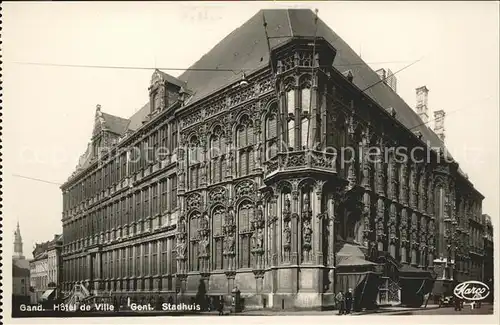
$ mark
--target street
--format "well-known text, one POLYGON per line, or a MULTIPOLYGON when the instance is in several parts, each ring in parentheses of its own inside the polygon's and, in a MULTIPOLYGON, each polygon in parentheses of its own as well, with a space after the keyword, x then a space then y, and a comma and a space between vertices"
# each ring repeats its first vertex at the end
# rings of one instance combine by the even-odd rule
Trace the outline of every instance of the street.
POLYGON ((472 310, 469 305, 465 305, 461 311, 455 311, 453 307, 449 307, 426 309, 420 309, 412 311, 405 310, 400 312, 396 311, 387 313, 377 313, 374 315, 380 315, 384 316, 391 315, 449 315, 493 315, 493 304, 483 304, 481 308, 476 308, 472 310))

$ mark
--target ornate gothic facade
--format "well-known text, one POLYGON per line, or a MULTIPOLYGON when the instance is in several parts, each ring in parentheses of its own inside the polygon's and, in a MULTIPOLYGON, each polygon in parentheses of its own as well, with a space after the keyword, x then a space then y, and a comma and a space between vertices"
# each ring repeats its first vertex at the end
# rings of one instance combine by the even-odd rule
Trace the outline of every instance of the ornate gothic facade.
POLYGON ((315 18, 309 10, 262 11, 239 29, 258 40, 252 48, 234 40, 224 40, 196 64, 209 66, 217 59, 250 70, 245 74, 228 73, 224 80, 214 71, 198 76, 193 71, 176 78, 155 70, 150 87, 150 103, 130 119, 121 119, 97 110, 93 139, 77 171, 64 186, 64 285, 68 291, 74 283, 86 283, 92 290, 145 299, 158 292, 161 296, 194 297, 201 280, 212 295, 229 294, 236 285, 241 291, 247 307, 319 307, 332 304, 337 282, 335 272, 339 249, 347 243, 358 246, 370 261, 379 253, 385 253, 400 264, 434 272, 442 281, 473 278, 476 270, 470 247, 481 244, 471 223, 480 218, 482 197, 450 158, 441 141, 425 126, 418 126, 420 120, 402 100, 383 84, 366 89, 377 76, 370 68, 358 64, 360 60, 350 48, 320 21, 316 39, 310 35, 315 18), (272 51, 267 48, 262 19, 263 13, 267 18, 272 51), (400 160, 397 151, 401 148, 414 152, 414 159, 400 160), (165 154, 148 157, 148 148, 166 148, 165 154), (220 55, 222 48, 240 51, 239 55, 220 55), (272 36, 280 34, 293 36, 277 42, 272 36))

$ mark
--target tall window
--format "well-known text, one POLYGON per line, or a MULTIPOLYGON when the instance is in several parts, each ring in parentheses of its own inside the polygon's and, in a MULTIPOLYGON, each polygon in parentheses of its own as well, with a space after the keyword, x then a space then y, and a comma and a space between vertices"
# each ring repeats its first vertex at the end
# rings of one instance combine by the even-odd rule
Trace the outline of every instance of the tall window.
POLYGON ((145 218, 149 217, 149 187, 146 187, 143 191, 143 198, 144 202, 143 207, 143 218, 145 218))
POLYGON ((127 276, 126 261, 126 248, 122 248, 121 253, 121 277, 125 277, 127 276))
POLYGON ((245 115, 241 119, 239 124, 237 128, 237 137, 236 142, 238 150, 238 157, 237 164, 238 176, 243 176, 247 175, 252 172, 255 163, 253 146, 255 142, 253 130, 253 126, 252 122, 249 117, 245 115))
POLYGON ((159 136, 158 131, 154 132, 153 132, 150 138, 151 145, 149 159, 150 159, 150 163, 154 163, 158 161, 159 159, 157 152, 159 145, 158 146, 159 140, 158 141, 159 136))
POLYGON ((223 260, 223 243, 224 237, 222 229, 224 212, 224 208, 216 208, 213 213, 212 219, 213 223, 213 233, 214 261, 213 265, 215 269, 224 269, 223 260))
POLYGON ((167 257, 168 247, 168 240, 167 238, 163 238, 161 241, 161 257, 160 266, 161 270, 160 271, 161 275, 169 274, 168 273, 168 267, 167 263, 168 263, 167 257))
POLYGON ((201 215, 197 213, 190 216, 189 223, 189 230, 190 248, 189 252, 190 258, 190 263, 191 271, 199 271, 198 248, 198 236, 199 222, 201 215))
POLYGON ((170 141, 171 139, 170 146, 170 151, 172 155, 172 160, 176 162, 177 152, 178 143, 177 138, 177 125, 174 121, 171 125, 170 130, 171 128, 171 134, 170 141))
MULTIPOLYGON (((170 265, 169 269, 171 274, 176 274, 177 272, 177 251, 174 246, 175 244, 175 237, 170 237, 169 240, 170 244, 168 254, 169 252, 170 260, 170 265)), ((169 283, 169 290, 171 290, 171 287, 169 283)))
POLYGON ((198 138, 195 136, 193 136, 190 141, 189 146, 187 157, 188 161, 189 171, 189 185, 190 189, 196 189, 199 185, 200 168, 201 160, 200 144, 198 138))
POLYGON ((251 268, 251 242, 250 240, 252 233, 250 226, 250 221, 253 220, 254 208, 253 204, 247 201, 240 205, 238 212, 238 232, 240 237, 239 254, 239 268, 251 268))
POLYGON ((135 195, 135 203, 136 207, 135 212, 135 221, 137 222, 142 219, 141 202, 141 193, 139 190, 135 195))
POLYGON ((154 216, 158 214, 158 183, 157 185, 156 183, 151 186, 152 197, 151 208, 151 215, 154 216))
POLYGON ((155 241, 153 241, 151 245, 151 251, 152 249, 151 256, 151 275, 158 275, 158 264, 157 266, 158 260, 157 258, 158 254, 158 243, 155 241))
POLYGON ((216 183, 221 181, 224 179, 225 173, 224 174, 225 169, 223 165, 225 165, 225 155, 226 151, 225 144, 224 134, 221 127, 216 127, 211 137, 210 148, 211 166, 210 171, 210 178, 212 183, 216 183))
POLYGON ((134 247, 129 247, 127 248, 128 252, 128 263, 127 267, 128 269, 127 273, 129 277, 132 277, 133 275, 133 251, 134 247))
POLYGON ((170 179, 171 183, 171 209, 173 210, 177 208, 177 177, 174 173, 174 175, 172 175, 170 179))
POLYGON ((128 207, 127 203, 127 198, 123 198, 121 201, 121 210, 119 226, 122 227, 127 223, 127 211, 128 207))
POLYGON ((162 126, 160 130, 160 146, 161 150, 159 151, 161 154, 162 155, 158 158, 162 160, 166 158, 166 156, 164 153, 168 150, 169 152, 167 153, 171 154, 168 144, 168 124, 166 124, 162 126))
POLYGON ((300 86, 301 108, 301 144, 304 149, 312 144, 308 142, 308 135, 310 127, 310 116, 311 94, 311 82, 308 77, 301 82, 300 86))
POLYGON ((133 195, 129 195, 128 197, 127 195, 128 205, 128 222, 129 226, 131 225, 134 220, 134 204, 133 195))
POLYGON ((270 107, 268 116, 266 118, 266 125, 265 123, 266 131, 266 144, 265 148, 266 152, 266 159, 269 159, 273 157, 277 154, 278 142, 277 130, 278 126, 277 111, 277 104, 275 103, 270 107))
POLYGON ((293 150, 295 146, 295 120, 296 116, 295 99, 295 93, 292 82, 289 81, 285 89, 286 103, 287 107, 286 108, 287 117, 286 115, 287 127, 287 146, 289 150, 293 150))
POLYGON ((120 179, 124 179, 126 177, 127 173, 127 153, 125 152, 123 152, 120 157, 121 168, 120 169, 120 179))
POLYGON ((168 195, 169 194, 168 187, 168 183, 166 178, 165 178, 160 181, 160 189, 161 193, 160 204, 160 212, 166 211, 168 207, 167 205, 168 195))
POLYGON ((141 245, 136 245, 135 248, 136 263, 135 264, 135 274, 136 276, 140 276, 141 274, 141 255, 142 257, 141 250, 141 245))
POLYGON ((144 243, 143 246, 144 254, 143 258, 142 273, 144 275, 150 275, 150 266, 149 253, 150 255, 149 247, 149 243, 144 243))

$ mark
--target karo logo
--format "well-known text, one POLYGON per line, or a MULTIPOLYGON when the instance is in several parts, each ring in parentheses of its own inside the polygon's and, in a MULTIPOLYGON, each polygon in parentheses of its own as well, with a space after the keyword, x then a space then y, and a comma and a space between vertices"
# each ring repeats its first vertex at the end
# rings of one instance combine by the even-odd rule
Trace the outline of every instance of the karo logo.
POLYGON ((454 289, 454 294, 457 298, 469 301, 479 301, 484 299, 490 294, 490 290, 488 286, 482 282, 478 281, 468 281, 458 284, 454 289))

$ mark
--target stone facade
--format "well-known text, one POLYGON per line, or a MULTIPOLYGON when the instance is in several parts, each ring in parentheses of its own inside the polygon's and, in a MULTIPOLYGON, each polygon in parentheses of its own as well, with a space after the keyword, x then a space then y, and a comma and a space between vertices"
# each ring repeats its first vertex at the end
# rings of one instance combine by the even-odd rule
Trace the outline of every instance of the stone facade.
POLYGON ((424 140, 399 122, 395 111, 376 102, 353 83, 352 79, 331 66, 338 51, 325 39, 297 39, 272 49, 270 64, 246 76, 202 99, 190 103, 191 90, 181 81, 155 70, 150 87, 150 112, 137 130, 118 135, 98 107, 92 142, 97 151, 107 143, 111 149, 100 157, 94 156, 63 185, 64 287, 67 291, 76 283, 86 284, 94 293, 107 292, 144 301, 158 294, 164 298, 187 299, 196 295, 201 281, 210 295, 229 295, 235 286, 241 291, 246 308, 320 308, 331 305, 336 291, 334 276, 337 239, 354 242, 370 251, 388 252, 398 262, 438 273, 439 280, 450 281, 456 278, 476 278, 472 246, 480 249, 473 221, 481 217, 481 195, 460 171, 455 161, 445 161, 446 151, 442 148, 428 148, 424 140), (396 148, 421 148, 413 161, 399 159, 396 148), (146 159, 146 146, 168 148, 166 155, 146 159), (378 160, 369 159, 372 148, 378 148, 378 160), (346 146, 355 150, 342 153, 346 146))

